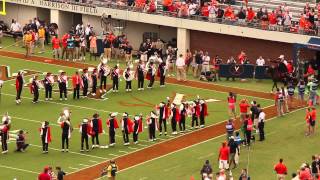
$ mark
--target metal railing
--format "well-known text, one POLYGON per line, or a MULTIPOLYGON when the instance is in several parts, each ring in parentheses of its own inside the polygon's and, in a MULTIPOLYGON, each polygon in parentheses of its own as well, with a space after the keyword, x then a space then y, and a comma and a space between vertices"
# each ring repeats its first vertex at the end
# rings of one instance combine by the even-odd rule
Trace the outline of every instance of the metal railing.
MULTIPOLYGON (((250 22, 245 19, 240 20, 236 19, 237 20, 232 20, 225 18, 211 18, 199 15, 181 16, 179 12, 177 11, 172 12, 166 11, 159 9, 153 12, 149 12, 143 8, 138 8, 133 6, 121 5, 117 4, 114 0, 105 0, 107 1, 99 0, 90 0, 88 1, 84 0, 81 2, 77 2, 73 0, 49 0, 51 1, 63 3, 67 3, 84 6, 97 7, 101 7, 129 11, 142 13, 149 14, 159 15, 178 18, 200 21, 215 23, 252 28, 260 29, 268 31, 278 31, 282 32, 300 34, 312 36, 320 36, 320 30, 318 30, 320 26, 316 21, 314 27, 309 29, 305 29, 299 28, 299 22, 292 20, 291 25, 287 26, 283 25, 270 25, 267 21, 263 21, 256 19, 250 22)), ((226 4, 221 6, 227 6, 226 4)))

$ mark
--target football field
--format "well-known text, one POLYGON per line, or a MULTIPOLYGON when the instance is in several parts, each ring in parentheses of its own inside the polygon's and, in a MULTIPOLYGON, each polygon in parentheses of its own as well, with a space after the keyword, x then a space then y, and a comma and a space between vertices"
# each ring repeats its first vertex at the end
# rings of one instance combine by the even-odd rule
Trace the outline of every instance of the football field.
MULTIPOLYGON (((69 97, 67 101, 59 101, 58 93, 53 94, 54 101, 44 101, 44 91, 40 89, 40 103, 36 104, 31 104, 32 96, 27 86, 23 89, 21 105, 15 105, 15 80, 5 81, 1 94, 0 114, 8 112, 12 119, 12 125, 11 132, 12 138, 9 145, 9 153, 5 155, 1 155, 0 167, 7 170, 1 173, 1 177, 8 179, 33 179, 43 167, 48 165, 53 167, 60 166, 68 173, 72 173, 93 165, 128 154, 153 145, 159 142, 166 141, 176 137, 171 135, 170 124, 168 124, 169 136, 161 136, 157 142, 149 142, 147 136, 147 128, 140 136, 138 145, 123 146, 122 134, 119 129, 117 132, 116 147, 105 149, 95 149, 87 153, 80 153, 80 134, 78 128, 83 118, 90 118, 94 113, 98 112, 103 120, 103 128, 107 133, 107 130, 105 122, 110 112, 119 112, 118 120, 120 120, 122 112, 127 112, 131 115, 142 113, 145 117, 160 101, 165 101, 167 96, 172 100, 178 97, 182 97, 187 100, 194 100, 198 95, 204 99, 209 100, 208 105, 209 115, 206 122, 208 126, 224 121, 228 118, 226 97, 228 93, 210 90, 178 84, 167 84, 165 88, 160 88, 157 81, 155 88, 151 90, 137 91, 135 89, 130 93, 124 92, 124 81, 120 81, 120 93, 107 93, 104 99, 96 99, 82 98, 79 100, 72 100, 72 92, 69 92, 69 97), (72 111, 71 122, 74 128, 71 139, 69 153, 64 153, 60 152, 61 144, 61 130, 57 122, 58 117, 63 108, 68 108, 72 111), (52 142, 49 146, 49 154, 42 154, 41 143, 39 133, 39 129, 42 121, 49 121, 52 129, 52 142), (25 153, 17 153, 13 152, 15 148, 14 134, 21 129, 28 131, 27 140, 30 146, 25 153)), ((58 65, 28 61, 16 58, 2 56, 0 59, 0 64, 10 66, 11 72, 16 72, 19 70, 24 70, 39 74, 41 80, 43 72, 50 72, 57 74, 60 69, 65 70, 70 77, 77 69, 58 65)), ((249 101, 256 100, 264 107, 272 105, 274 101, 267 99, 262 99, 239 94, 237 98, 248 98, 249 101)), ((108 133, 100 135, 101 145, 107 145, 108 141, 108 133)), ((27 75, 24 80, 28 82, 32 75, 27 75)), ((187 127, 190 127, 190 117, 187 120, 187 127)), ((58 89, 56 84, 53 89, 58 89)), ((133 87, 137 86, 134 82, 133 87)), ((177 136, 183 136, 182 133, 177 136)))

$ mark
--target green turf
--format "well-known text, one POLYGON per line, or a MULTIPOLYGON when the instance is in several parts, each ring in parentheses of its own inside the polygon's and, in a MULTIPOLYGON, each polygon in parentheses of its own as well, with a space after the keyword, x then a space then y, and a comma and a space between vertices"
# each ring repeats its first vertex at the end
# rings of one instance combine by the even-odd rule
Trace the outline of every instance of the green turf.
MULTIPOLYGON (((123 143, 120 131, 117 132, 117 145, 115 148, 103 149, 96 149, 88 153, 80 154, 80 135, 77 128, 72 134, 70 151, 74 153, 63 153, 59 152, 60 146, 60 128, 56 122, 59 114, 65 106, 72 110, 72 124, 76 129, 84 117, 90 117, 93 113, 97 112, 102 116, 104 129, 106 130, 105 121, 109 112, 127 112, 132 115, 136 113, 142 113, 145 115, 153 109, 155 105, 169 97, 173 97, 175 93, 185 94, 187 100, 192 100, 198 95, 203 98, 208 99, 210 98, 220 100, 220 102, 209 103, 208 106, 210 115, 207 119, 207 126, 224 120, 228 118, 226 109, 227 105, 226 98, 227 94, 219 92, 169 84, 164 88, 160 88, 157 81, 154 90, 137 91, 134 89, 132 93, 125 93, 123 80, 120 84, 120 92, 116 94, 111 93, 107 95, 108 99, 103 101, 99 100, 88 99, 72 100, 70 93, 69 100, 60 102, 57 93, 53 93, 54 101, 50 102, 46 102, 42 101, 38 104, 31 104, 32 97, 27 86, 23 91, 22 104, 18 106, 15 103, 15 89, 14 85, 15 81, 11 80, 6 82, 2 91, 0 106, 0 115, 7 111, 13 118, 12 130, 24 129, 28 131, 28 143, 33 144, 26 153, 22 154, 14 153, 14 142, 10 143, 9 154, 1 156, 0 166, 8 166, 5 173, 0 174, 0 178, 12 179, 16 177, 19 179, 32 179, 36 176, 31 172, 39 172, 45 165, 58 166, 62 166, 68 173, 85 167, 85 165, 90 165, 110 159, 133 151, 135 150, 121 145, 123 143), (50 121, 52 129, 53 141, 50 145, 49 155, 41 155, 40 140, 38 129, 44 120, 50 121), (143 105, 130 107, 121 105, 121 102, 125 102, 143 105), (11 167, 32 171, 23 173, 19 170, 8 169, 11 167), (88 154, 93 161, 88 161, 88 154)), ((70 76, 76 69, 21 60, 14 58, 0 57, 0 64, 10 65, 11 72, 15 72, 21 69, 29 69, 41 72, 39 73, 50 71, 54 73, 61 69, 65 69, 70 76)), ((140 142, 142 146, 136 145, 129 146, 139 149, 154 144, 147 141, 147 130, 140 135, 140 142)), ((263 107, 274 104, 269 100, 259 99, 252 97, 246 97, 250 100, 256 99, 263 107)), ((102 145, 108 144, 108 135, 101 135, 100 140, 102 145)), ((43 101, 44 91, 40 90, 40 99, 43 101)), ((160 142, 172 137, 163 137, 160 142)), ((186 125, 190 125, 189 117, 186 125)), ((27 82, 30 76, 24 78, 27 82)), ((136 87, 135 81, 132 87, 136 87)), ((244 98, 240 94, 238 98, 244 98)), ((169 133, 171 132, 169 124, 169 133)))
MULTIPOLYGON (((276 179, 276 176, 273 170, 273 166, 278 162, 279 158, 284 158, 284 161, 288 168, 289 174, 296 172, 302 163, 307 162, 311 163, 311 155, 320 153, 318 150, 320 146, 318 142, 319 136, 319 131, 314 136, 306 137, 304 134, 305 126, 305 122, 304 118, 305 110, 301 110, 299 111, 280 118, 276 118, 266 123, 266 141, 254 143, 251 150, 241 147, 240 162, 239 167, 233 171, 234 179, 238 179, 241 168, 248 168, 251 179, 259 180, 276 179)), ((169 179, 189 179, 192 175, 196 179, 200 179, 200 170, 205 160, 210 160, 213 166, 214 172, 218 172, 218 164, 217 159, 219 146, 221 145, 221 142, 225 140, 225 136, 222 136, 181 151, 138 166, 121 172, 120 171, 118 179, 123 180, 128 179, 150 179, 154 180, 169 179), (162 177, 158 177, 160 173, 162 177)))

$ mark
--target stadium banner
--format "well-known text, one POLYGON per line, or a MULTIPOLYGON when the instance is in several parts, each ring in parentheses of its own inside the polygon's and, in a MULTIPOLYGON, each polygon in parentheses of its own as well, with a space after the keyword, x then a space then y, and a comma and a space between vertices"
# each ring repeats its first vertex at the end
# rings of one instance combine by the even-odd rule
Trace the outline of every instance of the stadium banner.
POLYGON ((100 13, 98 12, 98 8, 94 7, 84 6, 72 4, 56 2, 41 0, 6 0, 6 2, 20 4, 29 6, 33 6, 43 8, 53 9, 72 12, 78 13, 82 13, 87 14, 96 15, 100 16, 100 13))
POLYGON ((220 77, 227 77, 232 78, 230 77, 241 78, 253 78, 255 77, 257 79, 265 79, 269 78, 267 71, 268 66, 264 66, 256 67, 254 65, 250 64, 243 65, 231 64, 222 64, 221 66, 220 64, 220 69, 219 73, 220 77))

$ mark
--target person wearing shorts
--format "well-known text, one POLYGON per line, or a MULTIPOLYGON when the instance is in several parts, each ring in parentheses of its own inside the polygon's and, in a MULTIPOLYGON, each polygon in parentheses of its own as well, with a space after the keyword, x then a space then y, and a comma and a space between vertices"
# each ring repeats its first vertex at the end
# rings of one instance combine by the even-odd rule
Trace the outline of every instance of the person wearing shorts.
POLYGON ((58 60, 57 59, 61 58, 61 53, 60 55, 61 51, 60 46, 60 41, 57 36, 52 36, 52 40, 51 40, 53 51, 53 53, 54 59, 58 60))
POLYGON ((90 44, 89 42, 90 48, 90 61, 92 58, 93 55, 96 61, 97 51, 97 38, 95 34, 93 32, 92 36, 89 37, 90 44))
POLYGON ((31 54, 32 39, 32 36, 30 31, 27 31, 27 32, 24 37, 24 40, 26 51, 25 57, 29 57, 31 54))
POLYGON ((229 97, 227 98, 228 104, 229 115, 231 116, 235 116, 233 117, 236 118, 236 108, 235 110, 236 96, 231 92, 229 92, 229 97))
POLYGON ((310 113, 310 136, 312 133, 313 135, 315 131, 316 117, 316 108, 314 107, 310 108, 312 109, 310 113))
POLYGON ((243 121, 245 120, 245 116, 246 116, 248 111, 248 107, 250 106, 247 101, 246 99, 242 99, 240 105, 239 103, 240 111, 240 120, 243 121))
POLYGON ((287 168, 283 162, 283 159, 280 159, 278 165, 277 163, 274 167, 274 171, 276 172, 277 176, 277 180, 284 180, 286 175, 287 175, 287 168))
POLYGON ((219 164, 219 168, 220 170, 223 169, 229 169, 229 162, 228 164, 230 152, 229 147, 228 147, 226 142, 223 142, 221 147, 220 147, 218 159, 219 164))

